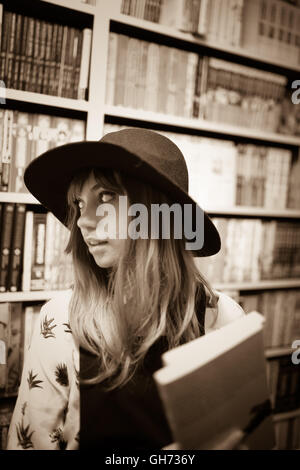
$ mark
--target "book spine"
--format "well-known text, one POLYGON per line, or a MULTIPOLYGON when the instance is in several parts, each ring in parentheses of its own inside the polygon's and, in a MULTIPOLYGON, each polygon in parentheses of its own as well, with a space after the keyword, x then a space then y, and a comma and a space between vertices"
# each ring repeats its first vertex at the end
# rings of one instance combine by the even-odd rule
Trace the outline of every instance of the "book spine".
POLYGON ((51 40, 50 48, 49 69, 49 76, 48 78, 45 92, 50 95, 56 95, 56 88, 57 66, 57 48, 59 32, 62 28, 62 26, 57 24, 53 24, 53 30, 51 40))
POLYGON ((20 283, 23 251, 24 233, 26 210, 25 204, 21 204, 17 203, 15 206, 15 211, 13 227, 14 228, 12 242, 11 247, 11 251, 9 265, 9 270, 7 286, 7 290, 14 292, 20 290, 20 283))
POLYGON ((61 46, 61 50, 59 68, 58 84, 57 91, 57 96, 62 97, 63 95, 63 86, 65 67, 65 59, 67 52, 67 43, 69 26, 63 26, 62 42, 61 46))
MULTIPOLYGON (((176 83, 176 94, 175 115, 184 116, 185 96, 185 92, 187 84, 186 81, 188 54, 186 51, 178 50, 178 73, 176 74, 177 78, 176 83)), ((157 69, 156 75, 158 75, 158 64, 157 69)))
POLYGON ((11 24, 8 42, 8 46, 6 60, 6 78, 5 82, 7 87, 10 88, 12 87, 12 80, 14 64, 15 60, 14 47, 16 28, 16 19, 17 15, 16 13, 12 13, 11 20, 11 24))
POLYGON ((202 36, 206 36, 209 26, 209 19, 210 9, 209 11, 210 4, 209 0, 201 0, 200 2, 199 15, 197 27, 197 33, 202 36))
POLYGON ((28 91, 35 92, 39 91, 37 86, 39 70, 38 61, 40 45, 41 29, 41 27, 42 21, 38 19, 34 19, 35 27, 33 41, 33 47, 32 64, 30 80, 28 83, 29 86, 28 91))
MULTIPOLYGON (((138 109, 144 109, 145 107, 145 88, 146 78, 147 64, 148 42, 144 41, 140 41, 140 57, 139 64, 138 79, 138 83, 136 105, 138 109)), ((158 97, 160 92, 160 91, 160 87, 158 90, 158 97)), ((161 48, 160 50, 160 58, 161 56, 161 48)))
MULTIPOLYGON (((170 47, 163 45, 159 46, 159 64, 158 79, 160 85, 158 89, 158 94, 157 111, 161 113, 166 113, 167 93, 167 86, 169 70, 170 54, 170 47)), ((146 59, 146 74, 147 72, 147 68, 148 58, 147 60, 148 55, 149 43, 145 43, 147 48, 146 51, 147 56, 146 59)))
POLYGON ((54 244, 55 236, 54 238, 55 220, 53 214, 49 212, 47 213, 46 226, 46 231, 45 254, 45 270, 44 274, 45 282, 45 289, 52 290, 51 279, 51 275, 53 263, 54 255, 54 244))
POLYGON ((21 47, 21 39, 23 23, 23 15, 17 14, 16 19, 16 29, 15 33, 14 52, 14 64, 12 72, 11 87, 11 88, 16 89, 20 88, 19 87, 19 83, 21 59, 20 51, 21 47))
POLYGON ((17 112, 16 121, 14 124, 14 144, 13 149, 12 156, 13 164, 11 168, 10 183, 10 187, 11 191, 20 193, 21 192, 27 192, 25 186, 23 177, 25 168, 29 162, 29 159, 31 151, 30 144, 28 127, 29 125, 29 114, 24 112, 17 112))
POLYGON ((41 21, 40 26, 40 33, 38 50, 37 59, 37 71, 36 90, 38 93, 42 93, 43 89, 43 85, 45 72, 45 60, 46 50, 47 28, 47 22, 45 21, 41 21))
POLYGON ((1 187, 1 191, 8 191, 9 189, 10 172, 11 162, 12 147, 13 115, 13 111, 9 110, 6 110, 4 115, 3 130, 3 135, 2 158, 2 168, 1 187))
POLYGON ((159 20, 160 23, 175 29, 180 29, 184 26, 184 22, 186 13, 183 8, 184 4, 184 0, 163 0, 162 2, 160 19, 159 20))
MULTIPOLYGON (((79 84, 80 74, 80 66, 82 53, 83 35, 83 31, 81 30, 76 30, 77 45, 76 50, 75 62, 74 79, 74 84, 72 98, 77 99, 77 92, 79 84)), ((75 54, 75 49, 74 51, 74 56, 75 54)))
POLYGON ((81 58, 80 73, 79 82, 78 95, 78 99, 88 99, 87 93, 88 93, 89 70, 90 64, 91 44, 92 38, 92 30, 86 27, 83 31, 83 41, 81 58))
POLYGON ((45 266, 45 244, 46 222, 46 214, 41 214, 37 213, 34 214, 33 233, 33 247, 32 254, 31 273, 31 277, 30 290, 43 290, 45 286, 44 274, 45 266))
MULTIPOLYGON (((150 43, 148 48, 147 63, 146 75, 145 88, 145 100, 144 104, 147 111, 157 111, 158 105, 157 101, 158 97, 158 91, 159 85, 158 81, 159 67, 159 62, 160 46, 154 43, 150 43)), ((168 95, 167 98, 168 101, 168 95)))
POLYGON ((33 245, 33 211, 27 211, 26 214, 25 223, 24 246, 23 266, 22 287, 22 291, 26 292, 30 291, 31 277, 31 261, 33 245))
POLYGON ((26 55, 27 41, 28 33, 29 17, 26 16, 22 16, 22 23, 20 51, 20 67, 18 81, 18 89, 23 90, 25 90, 25 81, 26 59, 26 55))
POLYGON ((1 8, 1 33, 0 56, 0 76, 6 85, 7 87, 6 72, 6 60, 8 43, 9 31, 11 20, 11 12, 6 11, 3 9, 3 5, 1 4, 0 8, 1 8))
MULTIPOLYGON (((189 52, 187 60, 186 77, 186 84, 184 100, 184 107, 183 116, 189 118, 193 118, 193 112, 194 90, 195 86, 197 69, 198 61, 198 57, 196 53, 189 52)), ((200 98, 200 89, 199 91, 199 100, 200 98)))
POLYGON ((7 381, 7 365, 8 347, 9 335, 10 313, 10 308, 9 303, 0 303, 0 394, 5 392, 6 385, 7 381))
POLYGON ((27 44, 26 49, 26 61, 24 69, 24 90, 31 91, 31 83, 33 79, 32 74, 33 76, 33 64, 34 56, 33 58, 35 41, 36 29, 36 24, 35 19, 30 17, 28 20, 27 44))
POLYGON ((0 248, 1 263, 0 268, 0 292, 5 292, 7 289, 7 280, 8 274, 10 253, 11 247, 11 241, 13 230, 14 203, 4 203, 3 207, 2 222, 2 232, 0 248))
POLYGON ((4 121, 5 111, 2 109, 0 109, 0 191, 2 187, 2 162, 3 144, 3 139, 4 121))

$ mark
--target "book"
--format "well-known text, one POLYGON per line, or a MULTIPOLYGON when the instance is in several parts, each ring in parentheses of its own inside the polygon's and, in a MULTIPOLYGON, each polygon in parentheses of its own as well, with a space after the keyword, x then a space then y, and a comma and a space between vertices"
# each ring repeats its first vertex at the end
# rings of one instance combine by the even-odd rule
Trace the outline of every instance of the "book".
POLYGON ((33 239, 31 273, 31 277, 30 290, 43 290, 45 287, 44 270, 45 272, 45 248, 46 226, 46 220, 47 214, 41 213, 34 213, 33 218, 33 239))
POLYGON ((20 290, 22 265, 23 250, 24 242, 24 233, 26 213, 26 205, 21 203, 16 203, 14 211, 13 230, 10 251, 9 267, 8 271, 7 284, 7 290, 11 292, 15 292, 20 290))
POLYGON ((200 4, 200 0, 195 1, 191 0, 163 0, 161 8, 160 17, 159 22, 165 25, 182 31, 189 32, 197 32, 198 26, 199 10, 200 4), (198 20, 195 23, 195 17, 198 20))
POLYGON ((154 377, 174 439, 179 445, 179 449, 211 449, 218 437, 233 427, 240 429, 245 433, 244 443, 251 449, 272 449, 275 444, 275 439, 271 413, 270 397, 267 383, 263 339, 263 316, 256 312, 252 312, 219 329, 164 353, 162 357, 163 367, 154 373, 154 377))
POLYGON ((9 265, 11 246, 11 241, 13 233, 14 209, 14 203, 3 203, 1 226, 2 234, 1 233, 0 249, 0 292, 4 292, 7 290, 7 286, 9 269, 9 265))
POLYGON ((83 28, 83 37, 81 57, 80 72, 78 88, 78 99, 88 100, 87 94, 88 90, 89 77, 90 59, 91 50, 92 36, 92 30, 88 28, 83 28))
POLYGON ((0 305, 0 355, 1 353, 0 362, 0 394, 5 392, 7 377, 7 356, 9 336, 10 311, 9 307, 9 303, 3 301, 0 305))

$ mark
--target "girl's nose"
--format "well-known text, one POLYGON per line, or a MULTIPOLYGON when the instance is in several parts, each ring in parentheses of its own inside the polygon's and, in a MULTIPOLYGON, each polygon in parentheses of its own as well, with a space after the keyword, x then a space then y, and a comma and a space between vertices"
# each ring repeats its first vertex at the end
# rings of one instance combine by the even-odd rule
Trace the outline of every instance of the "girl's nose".
POLYGON ((96 209, 90 208, 86 207, 88 208, 83 209, 77 221, 77 225, 81 230, 85 229, 95 229, 97 222, 96 213, 96 209))

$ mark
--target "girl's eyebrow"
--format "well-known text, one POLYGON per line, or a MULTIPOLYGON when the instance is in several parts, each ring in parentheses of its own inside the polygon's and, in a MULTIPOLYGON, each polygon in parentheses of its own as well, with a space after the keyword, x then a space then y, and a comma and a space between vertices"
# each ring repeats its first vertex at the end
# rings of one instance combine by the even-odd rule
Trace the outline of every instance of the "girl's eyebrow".
POLYGON ((100 183, 97 183, 89 190, 94 191, 95 191, 100 188, 105 189, 100 183))

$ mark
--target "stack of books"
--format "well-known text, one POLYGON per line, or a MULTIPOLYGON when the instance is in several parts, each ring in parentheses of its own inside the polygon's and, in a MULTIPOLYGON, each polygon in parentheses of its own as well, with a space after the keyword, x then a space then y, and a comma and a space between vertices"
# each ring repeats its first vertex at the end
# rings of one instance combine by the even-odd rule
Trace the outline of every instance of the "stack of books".
POLYGON ((106 81, 106 104, 114 105, 179 116, 189 118, 201 119, 233 125, 263 130, 269 132, 278 132, 282 119, 282 109, 287 81, 285 76, 253 68, 184 50, 111 32, 109 38, 108 63, 106 81))
POLYGON ((40 19, 6 10, 1 4, 0 7, 0 25, 2 22, 2 33, 0 59, 0 76, 7 88, 10 88, 76 99, 87 99, 89 64, 92 31, 88 28, 80 29, 40 19))
POLYGON ((280 289, 273 291, 269 291, 249 294, 244 293, 240 295, 238 301, 246 313, 257 310, 263 314, 265 318, 264 342, 266 348, 286 347, 290 348, 294 340, 300 339, 300 292, 296 289, 280 289))
POLYGON ((0 190, 19 193, 28 191, 24 184, 24 170, 32 160, 42 153, 54 147, 70 142, 81 141, 85 139, 85 122, 81 120, 43 114, 22 112, 21 111, 5 109, 2 107, 0 110, 0 190))
POLYGON ((67 228, 50 213, 35 213, 31 211, 26 211, 26 205, 21 203, 0 203, 0 210, 2 211, 1 224, 0 257, 0 292, 15 292, 20 291, 65 289, 72 285, 73 279, 73 274, 71 256, 64 253, 69 234, 67 228))

